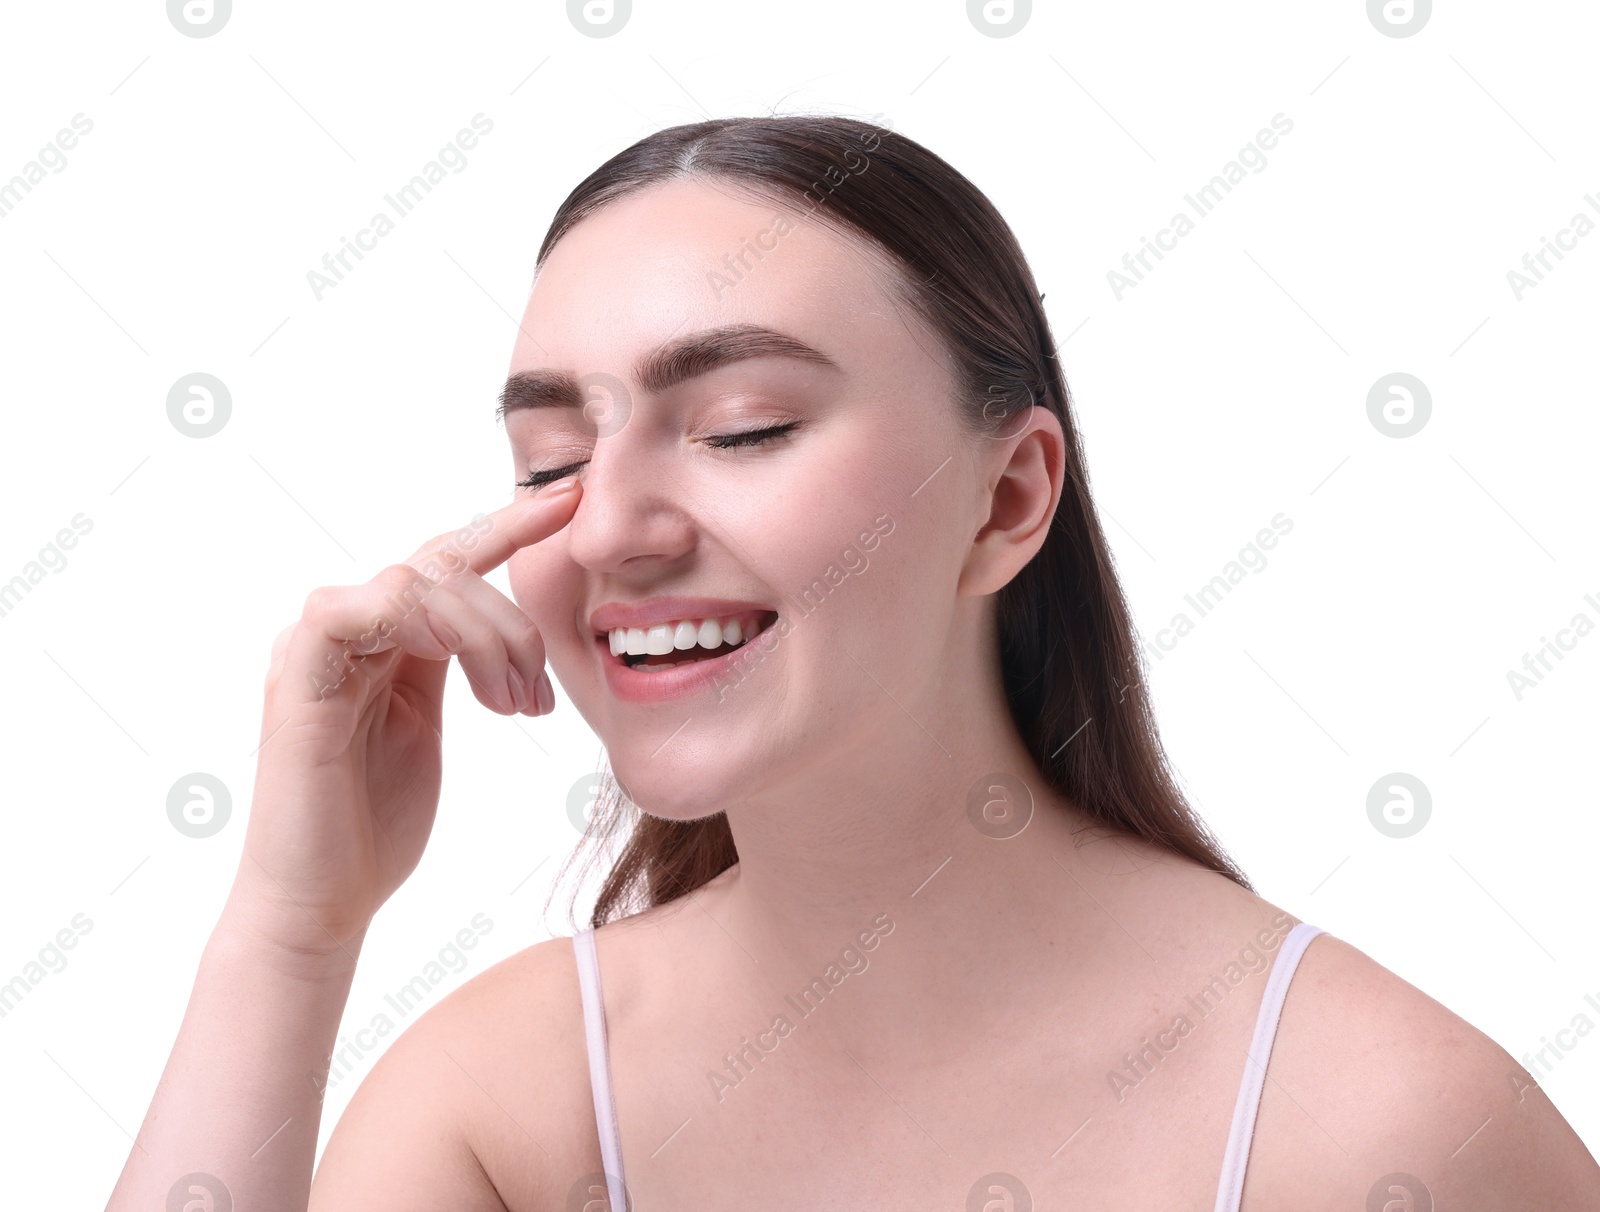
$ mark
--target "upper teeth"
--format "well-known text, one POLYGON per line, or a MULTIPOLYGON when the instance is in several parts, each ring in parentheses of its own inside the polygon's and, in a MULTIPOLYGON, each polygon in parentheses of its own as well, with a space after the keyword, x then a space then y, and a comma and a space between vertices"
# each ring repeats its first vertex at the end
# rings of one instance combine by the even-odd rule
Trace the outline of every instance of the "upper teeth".
POLYGON ((738 617, 725 620, 710 619, 669 622, 646 628, 616 628, 609 632, 610 651, 614 655, 661 655, 698 646, 713 650, 723 644, 739 644, 745 637, 745 630, 738 617))

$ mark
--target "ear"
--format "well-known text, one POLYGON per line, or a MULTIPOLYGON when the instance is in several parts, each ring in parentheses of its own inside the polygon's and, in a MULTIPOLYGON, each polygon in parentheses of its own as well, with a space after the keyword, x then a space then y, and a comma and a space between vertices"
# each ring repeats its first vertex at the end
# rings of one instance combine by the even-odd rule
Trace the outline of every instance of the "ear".
POLYGON ((1035 404, 1025 423, 1002 439, 982 439, 991 449, 981 452, 978 510, 987 518, 975 536, 958 585, 958 593, 981 596, 998 591, 1029 563, 1046 539, 1063 488, 1066 444, 1060 420, 1049 408, 1035 404))

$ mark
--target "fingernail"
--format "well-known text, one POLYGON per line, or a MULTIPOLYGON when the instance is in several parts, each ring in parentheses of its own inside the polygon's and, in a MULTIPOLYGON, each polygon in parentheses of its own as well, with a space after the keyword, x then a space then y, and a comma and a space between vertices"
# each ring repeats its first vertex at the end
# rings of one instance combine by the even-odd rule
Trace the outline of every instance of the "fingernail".
POLYGON ((524 681, 514 667, 508 667, 506 679, 514 711, 521 712, 527 709, 528 703, 526 688, 524 681))
POLYGON ((540 495, 545 499, 563 494, 573 490, 578 486, 578 481, 575 475, 546 487, 540 495))
POLYGON ((437 639, 448 649, 452 652, 458 651, 462 644, 462 637, 444 620, 430 614, 428 618, 428 626, 437 639))
POLYGON ((540 714, 547 714, 554 710, 555 702, 555 695, 547 673, 541 673, 535 684, 534 692, 539 708, 540 714))

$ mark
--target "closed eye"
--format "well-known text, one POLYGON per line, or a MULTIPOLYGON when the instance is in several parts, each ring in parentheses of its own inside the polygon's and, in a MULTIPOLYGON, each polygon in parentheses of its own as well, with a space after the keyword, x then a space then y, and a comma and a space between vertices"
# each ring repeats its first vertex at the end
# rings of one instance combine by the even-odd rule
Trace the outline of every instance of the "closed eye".
MULTIPOLYGON (((800 425, 799 420, 758 429, 709 437, 704 441, 714 449, 733 449, 764 444, 785 436, 800 425)), ((560 468, 530 472, 528 478, 517 482, 517 486, 535 489, 543 485, 562 479, 583 467, 586 463, 580 462, 560 468)))
POLYGON ((719 435, 706 439, 707 443, 717 449, 726 449, 744 446, 761 444, 786 434, 796 428, 801 422, 796 421, 774 426, 726 435, 719 435))

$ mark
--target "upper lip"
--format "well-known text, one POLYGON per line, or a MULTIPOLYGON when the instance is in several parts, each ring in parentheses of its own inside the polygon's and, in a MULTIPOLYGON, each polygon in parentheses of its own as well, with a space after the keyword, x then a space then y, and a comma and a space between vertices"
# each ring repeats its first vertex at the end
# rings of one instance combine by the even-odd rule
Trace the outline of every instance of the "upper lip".
POLYGON ((760 602, 695 597, 661 596, 634 603, 609 602, 594 610, 589 618, 589 625, 596 635, 604 635, 620 627, 645 629, 657 625, 680 620, 701 620, 711 618, 723 618, 753 612, 772 612, 772 607, 760 602))

